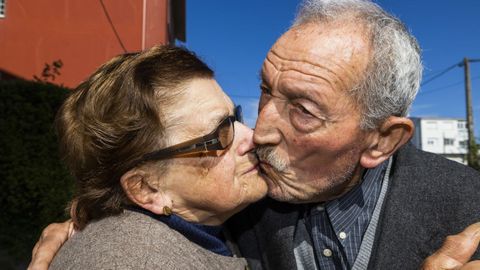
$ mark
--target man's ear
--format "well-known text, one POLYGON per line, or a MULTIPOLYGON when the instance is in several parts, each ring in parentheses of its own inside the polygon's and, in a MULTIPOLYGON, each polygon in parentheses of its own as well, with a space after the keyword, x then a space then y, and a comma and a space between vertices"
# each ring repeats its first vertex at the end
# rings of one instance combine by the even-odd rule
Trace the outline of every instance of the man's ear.
POLYGON ((373 168, 377 166, 394 154, 398 149, 409 141, 413 134, 414 130, 414 125, 412 121, 405 117, 401 117, 391 116, 375 131, 370 136, 371 139, 370 146, 362 153, 360 161, 361 165, 365 168, 373 168))
POLYGON ((155 214, 164 214, 164 207, 166 206, 172 209, 172 201, 167 193, 164 192, 157 187, 151 186, 152 179, 152 175, 148 173, 144 170, 135 168, 125 173, 120 179, 121 185, 128 198, 135 204, 155 214))

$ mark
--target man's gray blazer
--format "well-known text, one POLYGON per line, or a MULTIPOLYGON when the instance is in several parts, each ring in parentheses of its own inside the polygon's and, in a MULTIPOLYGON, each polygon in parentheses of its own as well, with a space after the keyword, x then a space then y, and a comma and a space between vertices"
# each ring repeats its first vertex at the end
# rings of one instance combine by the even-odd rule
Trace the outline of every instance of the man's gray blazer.
MULTIPOLYGON (((418 269, 423 260, 439 248, 447 236, 461 231, 470 224, 480 221, 480 173, 470 168, 436 155, 421 151, 410 145, 405 145, 395 155, 388 188, 376 231, 368 269, 418 269)), ((305 209, 305 205, 294 205, 275 201, 271 199, 265 199, 250 206, 230 220, 229 227, 233 240, 237 242, 241 255, 247 258, 253 269, 267 269, 276 270, 297 268, 294 253, 293 235, 296 229, 295 225, 305 209)), ((474 257, 478 259, 480 255, 478 250, 474 257)))

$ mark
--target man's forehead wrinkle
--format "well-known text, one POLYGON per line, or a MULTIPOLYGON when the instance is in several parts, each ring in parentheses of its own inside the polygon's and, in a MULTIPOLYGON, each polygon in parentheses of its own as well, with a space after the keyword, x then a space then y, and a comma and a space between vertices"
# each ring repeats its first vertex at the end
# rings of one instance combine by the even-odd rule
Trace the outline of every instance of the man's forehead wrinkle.
POLYGON ((372 48, 369 36, 362 35, 360 30, 366 27, 364 24, 360 24, 353 21, 348 21, 340 20, 340 21, 320 23, 319 22, 309 23, 295 27, 286 32, 275 44, 271 50, 286 58, 292 58, 310 63, 316 66, 322 64, 321 68, 327 66, 336 71, 347 84, 350 88, 354 84, 356 84, 366 71, 370 58, 372 48))
MULTIPOLYGON (((300 94, 300 95, 309 99, 314 102, 318 105, 320 105, 319 101, 323 100, 327 100, 327 97, 325 91, 315 91, 320 88, 318 81, 312 80, 312 76, 308 74, 305 76, 300 76, 291 77, 292 73, 286 72, 279 77, 280 73, 275 74, 274 77, 271 78, 264 77, 263 82, 269 87, 274 87, 281 91, 285 88, 290 90, 291 94, 295 95, 294 93, 300 94), (307 82, 309 85, 302 84, 302 82, 307 82), (270 79, 270 81, 266 80, 270 79)), ((264 66, 264 70, 269 68, 266 66, 270 66, 275 69, 275 67, 270 60, 266 59, 264 66)), ((327 84, 329 88, 333 89, 332 85, 329 81, 322 78, 321 80, 327 84)), ((303 71, 292 69, 288 71, 294 71, 300 73, 303 71)))
MULTIPOLYGON (((267 78, 264 78, 264 82, 271 85, 272 87, 274 86, 278 87, 282 82, 287 82, 292 79, 286 71, 293 71, 305 75, 300 77, 297 76, 294 80, 299 81, 299 80, 317 84, 319 83, 313 78, 317 78, 326 83, 332 88, 334 87, 333 83, 324 77, 317 74, 306 72, 307 69, 300 69, 293 66, 288 68, 288 65, 279 65, 281 69, 278 69, 274 62, 267 57, 265 61, 265 65, 269 65, 274 68, 277 72, 273 78, 269 78, 272 80, 267 82, 267 78), (282 73, 279 72, 284 72, 282 73)), ((286 83, 286 85, 294 85, 291 83, 286 83)))
MULTIPOLYGON (((312 61, 312 55, 315 56, 315 54, 304 52, 302 51, 289 49, 288 51, 295 55, 295 58, 286 56, 274 48, 273 47, 267 56, 266 60, 278 71, 295 71, 305 75, 315 77, 327 82, 333 88, 335 82, 339 82, 344 90, 348 88, 347 82, 355 78, 355 75, 349 69, 345 69, 338 63, 328 60, 328 58, 323 57, 322 62, 329 61, 326 64, 312 61), (332 67, 337 67, 337 70, 347 71, 343 75, 348 78, 339 77, 332 67), (331 74, 335 79, 335 81, 328 80, 325 75, 331 74), (274 58, 280 61, 273 61, 274 58)), ((287 49, 283 47, 282 49, 287 49)))
MULTIPOLYGON (((279 59, 281 63, 283 63, 279 69, 280 71, 284 71, 284 66, 298 65, 307 66, 306 70, 319 70, 323 71, 324 70, 328 72, 333 74, 334 72, 329 67, 316 63, 313 62, 306 57, 302 57, 299 59, 290 58, 286 56, 282 56, 281 54, 274 50, 272 50, 271 53, 274 56, 279 59)), ((304 73, 308 74, 312 72, 306 72, 304 71, 300 73, 304 73)), ((312 76, 318 76, 313 73, 312 76)), ((302 52, 298 52, 299 55, 302 52)))

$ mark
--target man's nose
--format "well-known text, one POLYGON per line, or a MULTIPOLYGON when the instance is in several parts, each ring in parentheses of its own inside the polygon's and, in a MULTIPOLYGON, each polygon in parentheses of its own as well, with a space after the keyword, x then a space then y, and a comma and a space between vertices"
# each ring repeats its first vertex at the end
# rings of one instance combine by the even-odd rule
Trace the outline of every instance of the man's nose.
POLYGON ((237 154, 240 156, 244 155, 254 150, 255 146, 253 142, 253 130, 243 124, 239 122, 235 122, 235 128, 236 136, 238 136, 239 144, 237 148, 237 154))
POLYGON ((259 108, 259 112, 254 133, 253 140, 256 145, 276 145, 280 143, 281 139, 281 135, 278 126, 280 118, 280 114, 272 99, 265 104, 259 108))

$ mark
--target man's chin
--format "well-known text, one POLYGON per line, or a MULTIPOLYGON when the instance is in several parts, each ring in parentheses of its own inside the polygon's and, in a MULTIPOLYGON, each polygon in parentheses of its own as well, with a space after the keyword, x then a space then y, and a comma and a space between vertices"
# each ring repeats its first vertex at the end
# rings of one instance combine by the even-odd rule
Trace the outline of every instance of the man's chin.
POLYGON ((302 203, 302 200, 293 194, 292 190, 287 186, 282 185, 286 180, 281 177, 272 167, 266 167, 268 168, 263 167, 261 171, 263 178, 264 178, 268 188, 268 197, 269 197, 277 201, 292 203, 302 203))
POLYGON ((268 197, 269 197, 277 201, 285 202, 294 203, 294 201, 292 197, 287 195, 282 192, 275 189, 270 189, 270 187, 269 186, 268 197))
POLYGON ((291 198, 285 194, 285 190, 281 188, 279 184, 281 180, 279 180, 275 177, 279 175, 272 175, 270 170, 262 170, 261 172, 264 179, 267 184, 268 190, 267 196, 271 198, 278 201, 289 202, 291 198))
POLYGON ((269 180, 265 181, 267 182, 268 190, 268 197, 269 197, 277 201, 286 202, 296 204, 300 204, 305 202, 304 200, 295 194, 294 194, 286 187, 282 187, 277 183, 279 182, 273 182, 269 180))
POLYGON ((293 204, 301 204, 308 203, 313 202, 307 198, 303 198, 294 194, 292 194, 283 190, 279 188, 274 188, 270 189, 269 187, 268 197, 269 197, 277 201, 290 203, 293 204))
POLYGON ((314 190, 310 187, 297 184, 295 186, 296 179, 289 179, 286 175, 282 175, 275 170, 271 167, 267 167, 263 166, 261 172, 261 174, 267 184, 268 188, 268 197, 269 197, 277 201, 286 202, 294 204, 300 204, 307 203, 320 202, 317 197, 319 191, 314 190), (290 181, 290 185, 285 183, 289 183, 290 181))
POLYGON ((267 180, 268 192, 268 197, 269 197, 277 201, 286 202, 293 204, 319 203, 331 200, 337 198, 339 194, 336 193, 336 188, 326 187, 315 189, 303 187, 307 189, 295 189, 291 187, 287 186, 283 186, 278 182, 274 182, 269 179, 267 180))

